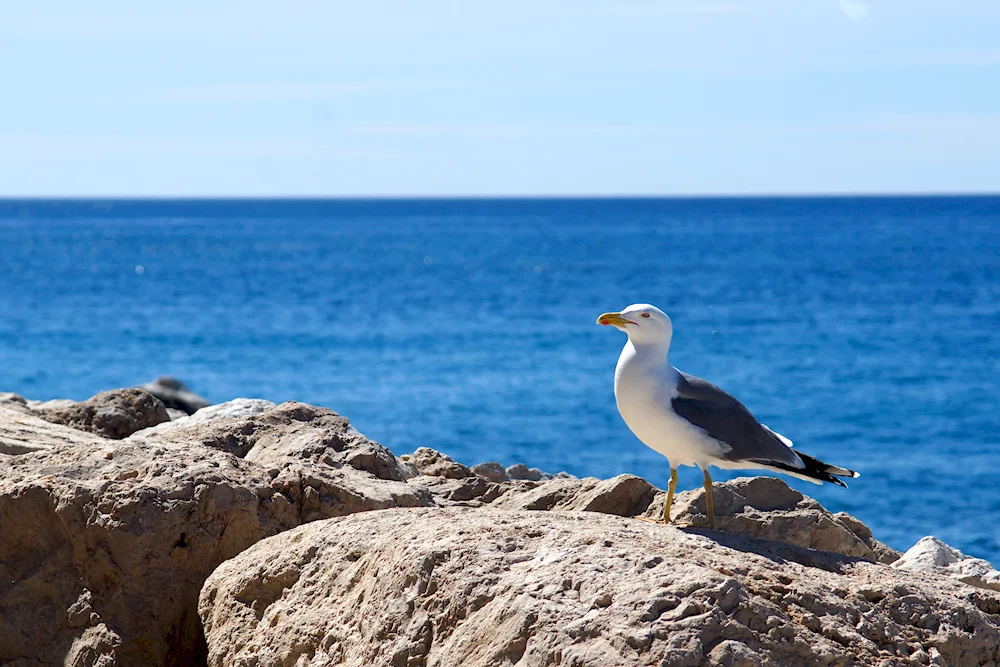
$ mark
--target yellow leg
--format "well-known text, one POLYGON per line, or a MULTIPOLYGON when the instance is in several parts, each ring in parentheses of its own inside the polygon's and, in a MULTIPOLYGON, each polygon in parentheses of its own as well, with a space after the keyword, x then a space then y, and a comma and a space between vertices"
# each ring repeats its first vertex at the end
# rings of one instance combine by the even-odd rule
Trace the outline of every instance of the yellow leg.
POLYGON ((671 468, 670 480, 668 487, 668 492, 663 511, 662 520, 665 523, 671 523, 671 518, 670 514, 677 481, 677 474, 675 468, 671 468))
POLYGON ((704 477, 704 487, 706 494, 706 502, 708 521, 709 526, 713 528, 715 527, 715 520, 713 500, 713 494, 712 481, 707 466, 703 471, 704 477))
POLYGON ((671 522, 670 512, 677 481, 676 469, 671 467, 671 473, 667 496, 662 514, 662 518, 656 519, 649 517, 637 517, 638 519, 649 523, 666 524, 671 522))

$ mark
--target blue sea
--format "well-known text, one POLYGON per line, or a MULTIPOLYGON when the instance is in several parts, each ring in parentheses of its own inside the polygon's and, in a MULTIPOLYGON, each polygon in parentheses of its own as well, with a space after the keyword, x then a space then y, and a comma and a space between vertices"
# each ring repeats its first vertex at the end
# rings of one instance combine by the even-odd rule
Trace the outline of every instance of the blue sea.
MULTIPOLYGON (((602 477, 633 472, 664 488, 668 475, 666 461, 634 439, 616 412, 611 380, 624 335, 594 324, 598 314, 637 302, 654 303, 674 319, 673 364, 722 386, 808 454, 863 472, 847 489, 787 480, 835 511, 849 511, 871 526, 877 537, 902 550, 927 533, 1000 565, 1000 197, 874 198, 335 200, 0 201, 0 387, 35 399, 86 398, 97 392, 173 374, 213 402, 244 396, 327 405, 398 454, 432 446, 467 464, 490 460, 602 477)), ((700 473, 682 468, 680 487, 700 487, 700 473)))

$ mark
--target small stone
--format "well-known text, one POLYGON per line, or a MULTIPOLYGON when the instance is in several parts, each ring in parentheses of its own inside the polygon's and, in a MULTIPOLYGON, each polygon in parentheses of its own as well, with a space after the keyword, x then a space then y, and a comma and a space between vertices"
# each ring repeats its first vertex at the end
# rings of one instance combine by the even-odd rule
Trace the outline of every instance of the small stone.
POLYGON ((497 462, 485 462, 475 465, 470 469, 473 473, 490 481, 497 483, 508 482, 510 480, 503 466, 497 462))
POLYGON ((433 449, 426 447, 420 447, 410 456, 408 462, 415 466, 421 475, 451 479, 462 479, 474 476, 473 472, 465 465, 455 462, 452 458, 433 449))
POLYGON ((595 599, 593 603, 594 606, 603 608, 611 605, 613 600, 611 594, 604 592, 606 593, 600 593, 595 599))
POLYGON ((523 463, 519 463, 506 468, 506 474, 510 480, 541 481, 547 479, 551 479, 553 476, 536 468, 530 468, 523 463))
POLYGON ((707 657, 711 665, 719 667, 761 667, 764 663, 762 657, 743 643, 735 640, 724 640, 712 649, 707 657))

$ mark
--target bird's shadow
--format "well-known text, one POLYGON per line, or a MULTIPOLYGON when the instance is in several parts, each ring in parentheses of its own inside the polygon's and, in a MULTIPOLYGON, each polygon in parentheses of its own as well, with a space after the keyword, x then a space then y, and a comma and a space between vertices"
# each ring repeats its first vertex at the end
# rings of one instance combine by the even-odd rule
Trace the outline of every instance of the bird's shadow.
POLYGON ((698 526, 694 527, 678 527, 685 533, 705 537, 724 547, 737 551, 756 554, 782 565, 791 562, 807 567, 819 569, 842 575, 847 567, 860 563, 874 563, 874 561, 827 551, 816 550, 776 541, 734 533, 729 533, 698 526))

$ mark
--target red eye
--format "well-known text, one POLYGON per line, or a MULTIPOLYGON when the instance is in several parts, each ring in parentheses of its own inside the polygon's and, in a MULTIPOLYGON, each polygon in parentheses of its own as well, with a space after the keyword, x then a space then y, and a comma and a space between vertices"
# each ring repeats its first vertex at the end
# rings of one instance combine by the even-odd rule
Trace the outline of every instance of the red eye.
POLYGON ((649 318, 650 316, 650 314, 648 313, 643 313, 640 315, 644 318, 649 318))

